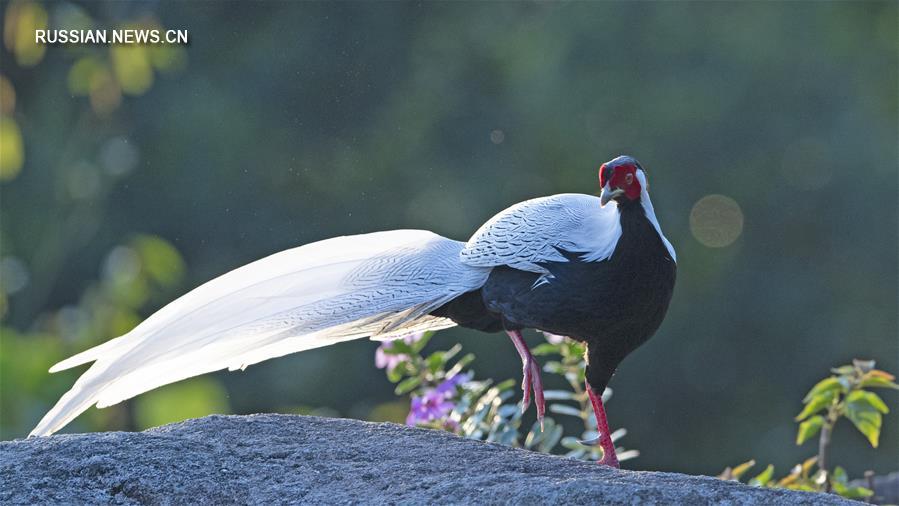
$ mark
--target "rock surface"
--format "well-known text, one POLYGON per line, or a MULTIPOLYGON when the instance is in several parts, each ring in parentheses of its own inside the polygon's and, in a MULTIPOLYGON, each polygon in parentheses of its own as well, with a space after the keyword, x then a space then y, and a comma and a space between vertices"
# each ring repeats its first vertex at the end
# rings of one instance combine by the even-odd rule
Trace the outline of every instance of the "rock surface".
POLYGON ((750 487, 717 479, 668 473, 620 471, 584 462, 459 438, 451 434, 390 424, 301 416, 259 415, 251 416, 213 416, 169 425, 139 433, 124 432, 64 435, 0 443, 0 504, 162 503, 167 504, 222 503, 435 504, 637 504, 852 504, 836 496, 750 487))

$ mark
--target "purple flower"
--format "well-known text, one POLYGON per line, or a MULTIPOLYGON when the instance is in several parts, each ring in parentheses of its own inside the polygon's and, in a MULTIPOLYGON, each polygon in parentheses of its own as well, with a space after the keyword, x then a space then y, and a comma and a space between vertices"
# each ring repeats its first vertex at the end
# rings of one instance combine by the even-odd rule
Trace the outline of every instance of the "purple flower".
POLYGON ((447 399, 445 395, 440 393, 435 389, 427 391, 422 397, 413 396, 411 403, 410 412, 405 423, 410 426, 414 426, 421 423, 442 419, 453 410, 454 404, 447 399))
MULTIPOLYGON (((375 364, 377 368, 383 369, 385 368, 389 371, 393 370, 398 364, 410 358, 404 354, 395 354, 387 353, 387 351, 393 348, 393 341, 384 341, 377 349, 375 355, 375 364)), ((420 332, 407 335, 401 338, 406 344, 412 344, 420 340, 423 336, 423 332, 420 332)))
MULTIPOLYGON (((455 395, 459 385, 470 380, 473 375, 472 371, 467 373, 458 374, 446 379, 435 388, 427 390, 422 397, 412 396, 410 411, 405 424, 412 426, 422 423, 443 419, 451 412, 455 405, 451 400, 455 395)), ((449 421, 446 422, 451 425, 449 421)))
POLYGON ((467 373, 457 374, 441 382, 435 389, 436 392, 448 397, 452 397, 455 393, 458 386, 468 381, 472 378, 473 374, 471 371, 467 373))

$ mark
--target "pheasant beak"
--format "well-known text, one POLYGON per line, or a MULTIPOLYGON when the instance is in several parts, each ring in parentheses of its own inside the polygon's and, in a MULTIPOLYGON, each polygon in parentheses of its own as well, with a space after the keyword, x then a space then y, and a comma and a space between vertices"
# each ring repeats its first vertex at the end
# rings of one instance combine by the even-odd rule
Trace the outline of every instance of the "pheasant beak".
POLYGON ((608 202, 617 197, 625 193, 625 189, 618 188, 612 189, 608 183, 602 188, 601 197, 601 206, 605 206, 608 202))

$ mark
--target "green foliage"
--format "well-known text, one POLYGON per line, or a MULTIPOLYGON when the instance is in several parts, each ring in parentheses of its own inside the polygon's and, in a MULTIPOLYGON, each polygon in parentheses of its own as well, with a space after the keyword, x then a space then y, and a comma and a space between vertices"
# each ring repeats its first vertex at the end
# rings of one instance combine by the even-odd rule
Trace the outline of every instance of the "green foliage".
POLYGON ((816 435, 824 424, 824 419, 821 415, 816 415, 800 423, 799 429, 796 440, 796 444, 800 445, 808 439, 816 435))
MULTIPOLYGON (((773 480, 774 468, 771 464, 761 473, 748 481, 749 485, 776 487, 823 492, 832 492, 848 498, 863 499, 873 495, 873 491, 863 487, 851 487, 845 470, 838 465, 830 472, 827 459, 833 428, 839 419, 845 417, 857 428, 874 448, 878 447, 883 415, 889 413, 888 407, 879 395, 866 389, 873 388, 899 389, 899 385, 894 382, 895 377, 887 372, 875 369, 875 361, 854 360, 852 364, 831 369, 833 375, 818 382, 803 399, 804 407, 795 419, 799 424, 796 440, 797 446, 820 434, 818 454, 793 467, 788 475, 778 480, 773 480)), ((756 463, 753 459, 733 468, 726 468, 719 477, 723 479, 738 480, 756 463)))
MULTIPOLYGON (((64 29, 111 28, 163 28, 151 9, 112 17, 72 2, 43 3, 27 0, 3 3, 4 47, 13 56, 0 78, 0 181, 4 185, 4 218, 0 232, 0 265, 10 260, 21 267, 15 277, 0 269, 0 437, 22 437, 72 383, 83 368, 48 376, 47 367, 65 357, 129 331, 154 309, 171 298, 186 273, 180 253, 167 241, 154 235, 124 233, 96 248, 94 238, 119 212, 105 208, 116 184, 136 168, 139 156, 138 147, 128 139, 127 114, 122 111, 124 96, 144 95, 153 86, 155 76, 181 70, 186 66, 187 50, 179 45, 129 45, 81 44, 76 47, 52 46, 53 58, 44 58, 51 46, 35 43, 34 31, 52 26, 64 29), (73 282, 84 249, 104 258, 100 280, 93 281, 95 261, 80 266, 91 274, 73 282), (41 104, 55 103, 52 123, 41 120, 41 104), (9 278, 20 278, 20 286, 10 286, 9 278), (28 188, 37 188, 37 193, 25 197, 28 188), (68 285, 77 289, 60 296, 68 285), (104 26, 114 18, 116 25, 104 26)), ((91 410, 74 424, 80 429, 141 428, 227 405, 226 395, 209 379, 179 387, 165 387, 129 403, 99 412, 91 410), (173 402, 165 415, 155 399, 173 402)))
MULTIPOLYGON (((185 270, 182 257, 171 244, 159 237, 141 234, 114 248, 108 253, 102 267, 101 279, 88 285, 77 302, 45 315, 30 332, 21 332, 0 324, 0 396, 4 402, 0 417, 1 437, 23 437, 33 425, 72 384, 83 369, 79 368, 49 375, 47 369, 59 360, 127 332, 140 322, 148 309, 171 297, 171 293, 180 283, 185 270)), ((202 377, 160 388, 127 402, 101 411, 91 410, 75 423, 83 430, 105 430, 116 428, 142 429, 215 412, 230 411, 226 391, 211 377, 202 377)))
MULTIPOLYGON (((411 406, 407 424, 451 431, 465 437, 530 449, 545 453, 563 453, 570 457, 588 460, 600 460, 603 451, 597 446, 585 446, 577 442, 597 437, 596 424, 589 399, 584 387, 584 344, 548 335, 548 342, 540 344, 532 350, 533 355, 554 358, 544 365, 544 371, 564 378, 571 389, 544 391, 548 412, 558 415, 575 418, 584 426, 579 438, 564 435, 564 426, 549 416, 544 418, 543 428, 536 422, 528 428, 522 427, 522 410, 514 401, 518 394, 517 381, 510 379, 497 383, 492 380, 476 380, 469 366, 475 359, 473 353, 454 360, 463 351, 460 344, 424 355, 423 350, 432 337, 431 333, 385 343, 377 350, 376 363, 385 368, 388 379, 396 384, 395 393, 402 396, 411 395, 411 406)), ((618 460, 632 459, 640 454, 635 450, 618 449, 618 460)), ((627 434, 623 428, 612 433, 613 442, 627 434)), ((603 398, 612 394, 608 389, 603 398)))
POLYGON ((876 393, 866 390, 868 388, 882 388, 899 389, 899 385, 893 382, 895 378, 886 372, 874 369, 874 361, 855 360, 853 364, 832 369, 833 375, 817 383, 809 392, 803 400, 805 407, 794 420, 801 422, 796 442, 801 444, 824 428, 830 432, 838 419, 845 416, 868 440, 874 448, 878 446, 883 414, 887 414, 889 410, 884 402, 876 393))
POLYGON ((209 376, 202 376, 193 378, 157 389, 142 395, 135 405, 134 416, 137 427, 145 428, 158 426, 191 418, 206 416, 211 413, 224 413, 230 410, 227 400, 227 393, 219 382, 209 376))

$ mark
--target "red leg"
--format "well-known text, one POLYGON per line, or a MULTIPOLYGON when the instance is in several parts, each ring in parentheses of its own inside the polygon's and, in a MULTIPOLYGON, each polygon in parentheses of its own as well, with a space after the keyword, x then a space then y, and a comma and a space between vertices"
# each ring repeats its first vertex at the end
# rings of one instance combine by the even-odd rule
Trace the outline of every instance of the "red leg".
POLYGON ((542 429, 545 410, 545 403, 542 382, 539 365, 527 346, 520 332, 516 330, 508 331, 507 332, 520 356, 523 364, 523 379, 522 386, 523 394, 522 411, 526 410, 530 403, 530 390, 533 388, 538 420, 542 429))
POLYGON ((603 457, 598 463, 602 465, 608 465, 616 468, 620 467, 612 440, 601 395, 597 395, 593 390, 588 383, 586 387, 588 393, 592 404, 597 422, 597 429, 599 434, 598 441, 603 450, 603 457))

